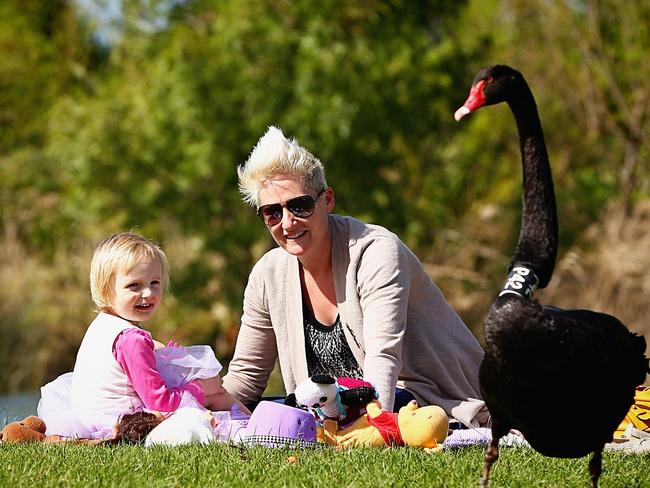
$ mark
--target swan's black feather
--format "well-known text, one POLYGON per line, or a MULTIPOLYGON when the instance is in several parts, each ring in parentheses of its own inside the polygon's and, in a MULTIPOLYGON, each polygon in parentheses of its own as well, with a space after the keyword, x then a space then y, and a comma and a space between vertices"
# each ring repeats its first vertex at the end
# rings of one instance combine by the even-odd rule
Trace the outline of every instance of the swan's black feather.
POLYGON ((594 487, 600 473, 600 453, 633 403, 636 386, 642 384, 648 371, 648 360, 644 355, 646 344, 644 338, 631 333, 618 319, 610 315, 589 310, 565 310, 540 304, 533 298, 534 286, 524 285, 522 275, 543 289, 552 277, 557 253, 558 225, 552 176, 541 124, 533 96, 522 74, 506 65, 487 67, 476 75, 465 109, 458 109, 461 117, 483 106, 506 102, 512 110, 518 129, 523 171, 523 198, 522 221, 518 242, 510 264, 511 275, 491 307, 485 319, 485 354, 479 373, 482 394, 492 416, 492 430, 495 440, 487 450, 482 481, 486 485, 491 464, 498 455, 498 439, 511 429, 519 429, 532 447, 544 455, 558 457, 578 457, 594 452, 590 470, 594 487), (511 271, 523 270, 518 274, 511 271))

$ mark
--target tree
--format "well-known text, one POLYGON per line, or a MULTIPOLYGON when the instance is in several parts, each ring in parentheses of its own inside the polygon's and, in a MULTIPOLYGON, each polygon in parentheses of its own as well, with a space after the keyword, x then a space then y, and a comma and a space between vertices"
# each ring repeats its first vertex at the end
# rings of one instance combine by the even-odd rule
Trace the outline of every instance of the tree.
MULTIPOLYGON (((421 174, 436 166, 436 138, 451 125, 439 122, 452 110, 443 93, 450 88, 447 67, 453 66, 453 46, 442 41, 447 23, 456 10, 456 3, 422 3, 416 12, 401 2, 371 2, 341 7, 338 3, 256 1, 252 2, 200 2, 181 5, 173 11, 165 28, 153 34, 126 28, 120 45, 114 46, 110 61, 111 71, 94 93, 64 97, 53 108, 48 153, 71 184, 64 190, 64 212, 75 233, 96 241, 105 232, 134 227, 164 243, 177 242, 181 253, 171 255, 178 312, 166 321, 187 326, 189 310, 203 310, 202 339, 213 341, 238 323, 242 291, 251 265, 271 243, 268 233, 239 199, 235 171, 269 124, 277 124, 327 162, 332 184, 339 188, 340 210, 383 222, 412 243, 426 245, 434 238, 429 226, 415 224, 422 221, 445 222, 444 208, 452 199, 442 190, 447 182, 432 176, 422 180, 421 174)), ((126 17, 124 25, 136 25, 126 17)))

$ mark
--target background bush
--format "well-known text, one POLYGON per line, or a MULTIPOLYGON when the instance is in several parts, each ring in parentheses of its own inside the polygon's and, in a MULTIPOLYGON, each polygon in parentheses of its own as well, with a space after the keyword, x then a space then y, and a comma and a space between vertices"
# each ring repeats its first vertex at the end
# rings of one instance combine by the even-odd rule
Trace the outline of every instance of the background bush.
POLYGON ((648 311, 648 220, 649 48, 650 5, 632 0, 522 1, 515 0, 322 2, 263 0, 180 1, 122 0, 122 16, 111 21, 110 33, 74 1, 5 0, 0 6, 0 250, 0 369, 0 392, 34 389, 73 366, 76 349, 92 315, 87 279, 90 256, 96 243, 111 232, 132 229, 160 242, 171 258, 173 290, 150 327, 158 339, 211 344, 226 362, 236 339, 244 287, 251 265, 273 244, 267 232, 238 196, 235 170, 270 124, 278 125, 322 159, 337 195, 337 210, 390 228, 412 247, 479 340, 483 315, 500 285, 519 229, 521 171, 515 125, 506 105, 479 113, 457 125, 451 115, 464 100, 475 72, 485 64, 504 63, 520 68, 534 89, 544 125, 558 193, 561 233, 560 264, 551 287, 540 296, 559 305, 595 308, 619 315, 634 330, 646 332, 648 311))

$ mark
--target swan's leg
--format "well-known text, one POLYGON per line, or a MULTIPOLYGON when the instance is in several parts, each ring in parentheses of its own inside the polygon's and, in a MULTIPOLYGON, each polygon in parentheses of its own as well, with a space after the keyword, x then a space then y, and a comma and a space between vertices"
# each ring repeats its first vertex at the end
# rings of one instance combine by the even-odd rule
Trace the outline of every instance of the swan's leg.
POLYGON ((493 415, 492 434, 492 439, 486 449, 484 456, 484 462, 479 485, 481 488, 485 488, 488 486, 490 470, 492 465, 499 457, 499 441, 509 430, 508 428, 503 426, 503 424, 496 420, 493 415))
POLYGON ((485 488, 488 486, 489 478, 489 474, 492 464, 498 459, 499 455, 499 450, 498 446, 499 442, 499 439, 493 438, 486 449, 484 456, 484 463, 479 484, 480 488, 485 488))
POLYGON ((594 451, 592 458, 589 463, 589 471, 591 479, 592 484, 592 488, 597 488, 598 480, 602 470, 602 453, 604 446, 600 446, 599 448, 594 451))

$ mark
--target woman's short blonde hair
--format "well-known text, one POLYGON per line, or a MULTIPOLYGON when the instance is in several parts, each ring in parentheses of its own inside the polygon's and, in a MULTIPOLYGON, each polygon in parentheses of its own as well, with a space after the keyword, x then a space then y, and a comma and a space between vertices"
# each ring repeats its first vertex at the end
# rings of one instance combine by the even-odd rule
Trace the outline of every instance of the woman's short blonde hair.
POLYGON ((320 160, 298 144, 295 138, 287 139, 279 128, 271 126, 258 142, 251 153, 247 161, 237 169, 239 180, 239 188, 245 202, 255 207, 259 207, 259 194, 263 184, 267 180, 278 175, 290 175, 300 178, 307 187, 319 192, 327 187, 324 168, 320 160))
POLYGON ((161 286, 163 290, 167 288, 169 281, 169 267, 167 257, 162 249, 147 239, 137 234, 130 232, 124 232, 111 235, 103 240, 96 248, 91 261, 90 274, 90 287, 92 299, 99 311, 104 311, 111 308, 115 295, 114 283, 117 272, 127 273, 136 265, 146 260, 158 260, 161 267, 161 286))

